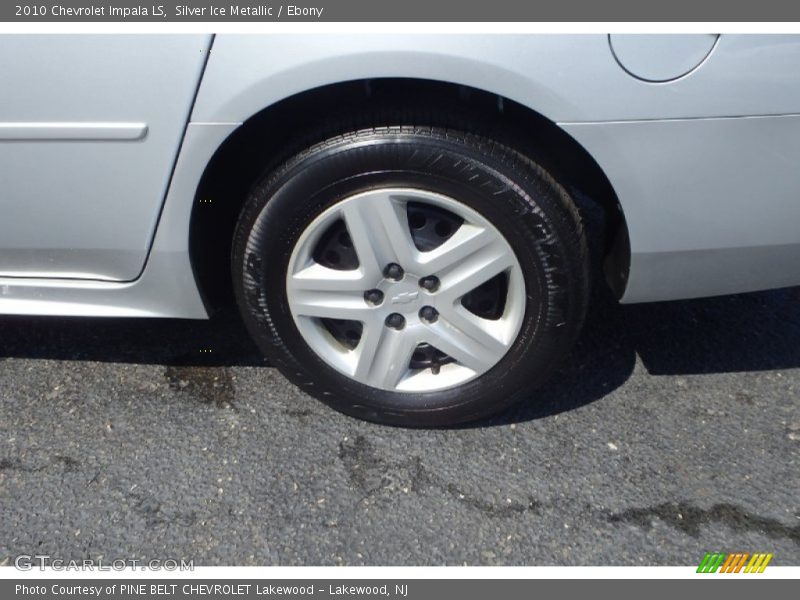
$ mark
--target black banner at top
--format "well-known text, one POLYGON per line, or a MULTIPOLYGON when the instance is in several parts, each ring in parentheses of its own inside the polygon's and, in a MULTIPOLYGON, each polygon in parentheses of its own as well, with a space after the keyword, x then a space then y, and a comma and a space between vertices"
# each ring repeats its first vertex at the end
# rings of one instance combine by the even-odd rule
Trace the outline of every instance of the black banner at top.
POLYGON ((262 0, 155 0, 150 3, 133 0, 18 0, 0 4, 0 21, 11 22, 374 22, 694 22, 757 22, 800 21, 800 3, 783 0, 761 0, 757 2, 737 0, 673 0, 667 1, 617 0, 296 0, 289 2, 262 0))

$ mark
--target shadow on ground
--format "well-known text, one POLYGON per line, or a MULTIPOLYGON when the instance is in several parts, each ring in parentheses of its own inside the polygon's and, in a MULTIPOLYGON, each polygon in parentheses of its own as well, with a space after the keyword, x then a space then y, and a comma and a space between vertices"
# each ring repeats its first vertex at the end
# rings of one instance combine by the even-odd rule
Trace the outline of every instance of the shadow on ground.
POLYGON ((578 344, 562 368, 539 393, 535 402, 524 404, 494 419, 492 423, 520 422, 568 411, 597 400, 625 383, 633 371, 637 355, 650 375, 685 375, 776 370, 800 367, 800 287, 714 298, 623 306, 615 302, 605 290, 600 290, 592 300, 586 324, 578 344))
POLYGON ((235 309, 231 307, 219 312, 209 321, 167 319, 75 318, 35 317, 0 317, 0 361, 4 357, 144 364, 162 364, 166 366, 201 366, 208 367, 266 365, 248 334, 235 309))
MULTIPOLYGON (((525 421, 568 411, 600 399, 626 382, 633 370, 637 354, 650 375, 701 374, 800 368, 800 288, 697 300, 625 306, 618 305, 602 287, 594 295, 582 336, 562 368, 537 395, 537 401, 524 404, 479 426, 525 421)), ((157 364, 173 367, 265 366, 234 308, 221 311, 211 321, 13 317, 0 317, 0 361, 7 357, 19 358, 157 364)))

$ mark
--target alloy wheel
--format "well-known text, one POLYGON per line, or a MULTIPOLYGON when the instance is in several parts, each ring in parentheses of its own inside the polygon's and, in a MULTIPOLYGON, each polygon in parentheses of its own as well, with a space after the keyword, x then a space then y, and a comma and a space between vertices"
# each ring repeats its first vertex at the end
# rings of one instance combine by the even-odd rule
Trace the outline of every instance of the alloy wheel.
POLYGON ((516 255, 506 239, 489 221, 460 201, 440 194, 411 187, 369 190, 340 200, 313 220, 301 234, 290 257, 286 281, 287 300, 296 327, 309 347, 330 366, 360 383, 379 389, 401 392, 424 392, 451 388, 486 373, 502 359, 515 340, 523 322, 526 297, 524 281, 516 255))

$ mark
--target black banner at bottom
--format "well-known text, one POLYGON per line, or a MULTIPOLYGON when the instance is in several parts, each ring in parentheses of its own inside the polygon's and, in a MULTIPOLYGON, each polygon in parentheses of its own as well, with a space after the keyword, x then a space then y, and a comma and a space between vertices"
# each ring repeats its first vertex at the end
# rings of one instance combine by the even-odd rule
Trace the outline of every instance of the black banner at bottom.
POLYGON ((685 597, 693 592, 707 595, 713 584, 715 594, 725 593, 727 600, 759 594, 770 593, 772 598, 784 592, 788 595, 795 582, 787 580, 698 575, 696 579, 664 580, 641 579, 611 580, 496 579, 490 580, 425 579, 409 580, 310 579, 306 580, 205 580, 183 579, 128 580, 110 579, 80 580, 76 579, 0 580, 0 597, 6 600, 85 600, 89 599, 112 600, 130 600, 138 598, 153 598, 177 600, 228 600, 232 598, 241 600, 300 599, 315 598, 328 600, 347 599, 367 600, 378 599, 441 600, 447 597, 462 600, 494 598, 528 600, 554 593, 568 597, 611 597, 624 594, 649 599, 685 597))

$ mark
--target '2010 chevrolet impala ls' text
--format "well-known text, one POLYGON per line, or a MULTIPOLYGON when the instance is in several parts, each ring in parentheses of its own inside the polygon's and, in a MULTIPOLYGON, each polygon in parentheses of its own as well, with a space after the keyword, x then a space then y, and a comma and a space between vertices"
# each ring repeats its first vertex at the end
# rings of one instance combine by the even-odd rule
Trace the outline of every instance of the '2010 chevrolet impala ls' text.
POLYGON ((234 298, 250 332, 271 363, 302 389, 347 414, 379 422, 418 426, 454 424, 490 415, 523 398, 536 402, 536 390, 572 346, 584 318, 594 269, 622 302, 644 302, 718 295, 800 284, 800 37, 770 35, 156 35, 76 36, 0 35, 0 41, 0 275, 0 314, 208 318, 215 308, 234 298))

